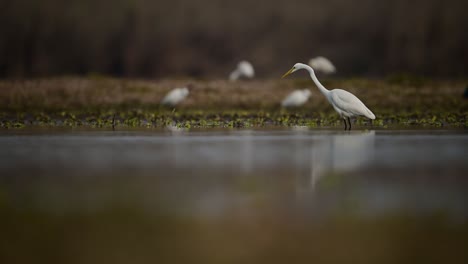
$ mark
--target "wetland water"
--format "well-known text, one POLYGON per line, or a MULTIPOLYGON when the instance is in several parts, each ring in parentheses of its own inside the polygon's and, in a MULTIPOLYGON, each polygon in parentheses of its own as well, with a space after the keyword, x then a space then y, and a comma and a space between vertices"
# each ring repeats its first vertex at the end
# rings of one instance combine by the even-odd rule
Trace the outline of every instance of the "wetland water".
POLYGON ((468 186, 468 165, 467 158, 468 134, 464 131, 339 131, 298 129, 291 130, 264 131, 258 130, 199 131, 195 132, 173 131, 84 131, 51 133, 37 132, 1 132, 0 137, 0 209, 4 231, 1 256, 11 263, 29 259, 63 263, 98 263, 110 261, 114 263, 143 263, 148 261, 206 263, 282 263, 315 259, 317 263, 330 263, 356 259, 363 263, 417 263, 436 259, 455 262, 467 260, 468 186), (31 254, 21 254, 25 250, 31 254))

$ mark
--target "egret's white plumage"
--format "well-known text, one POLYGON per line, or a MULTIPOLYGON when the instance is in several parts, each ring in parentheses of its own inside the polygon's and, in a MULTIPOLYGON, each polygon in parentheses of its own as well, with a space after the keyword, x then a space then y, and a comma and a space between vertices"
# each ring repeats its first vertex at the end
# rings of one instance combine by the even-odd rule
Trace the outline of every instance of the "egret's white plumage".
POLYGON ((182 87, 184 88, 176 88, 168 92, 161 102, 162 105, 175 106, 181 102, 187 97, 189 93, 189 89, 186 87, 182 87))
POLYGON ((350 118, 357 116, 364 116, 370 119, 375 119, 375 115, 359 100, 356 96, 349 92, 341 89, 337 89, 329 90, 324 87, 319 81, 316 76, 314 70, 309 66, 305 64, 301 63, 296 63, 288 72, 283 75, 283 78, 292 73, 298 70, 303 69, 308 71, 312 79, 322 93, 333 107, 338 114, 343 118, 345 125, 345 129, 347 129, 346 118, 349 124, 349 129, 351 129, 351 125, 350 118))
POLYGON ((231 73, 229 77, 230 80, 233 81, 243 78, 253 78, 255 74, 252 64, 247 61, 242 61, 240 62, 239 62, 236 69, 232 72, 231 73))
POLYGON ((281 103, 282 107, 298 107, 306 103, 310 96, 311 96, 311 92, 309 89, 305 89, 299 90, 299 89, 290 93, 281 103))
POLYGON ((326 74, 331 74, 336 72, 336 68, 330 60, 324 57, 320 56, 319 56, 309 60, 309 64, 314 70, 322 72, 326 74))

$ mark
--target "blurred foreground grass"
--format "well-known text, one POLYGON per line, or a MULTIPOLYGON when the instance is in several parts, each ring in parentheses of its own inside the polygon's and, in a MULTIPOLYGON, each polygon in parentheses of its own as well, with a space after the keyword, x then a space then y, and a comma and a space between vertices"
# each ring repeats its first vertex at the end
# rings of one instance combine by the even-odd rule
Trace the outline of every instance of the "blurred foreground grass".
MULTIPOLYGON (((21 81, 0 81, 0 127, 7 128, 38 127, 73 127, 110 128, 113 124, 117 127, 163 127, 170 125, 187 128, 226 127, 301 126, 316 127, 342 127, 341 121, 333 109, 311 81, 307 79, 273 80, 261 80, 234 82, 215 80, 210 81, 198 80, 164 80, 156 81, 117 79, 96 76, 87 78, 74 78, 70 77, 21 81), (194 87, 187 100, 175 108, 163 108, 158 104, 164 95, 173 88, 184 86, 191 83, 194 87), (314 93, 308 103, 301 108, 285 110, 280 108, 280 101, 293 90, 308 88, 314 93)), ((462 97, 467 81, 457 80, 429 80, 404 76, 396 76, 384 80, 350 79, 339 80, 335 79, 324 80, 323 84, 330 89, 343 88, 355 94, 376 114, 377 118, 372 124, 374 128, 397 127, 403 126, 444 127, 454 128, 467 127, 468 100, 462 97)), ((355 125, 369 126, 368 120, 361 118, 356 121, 355 125)))

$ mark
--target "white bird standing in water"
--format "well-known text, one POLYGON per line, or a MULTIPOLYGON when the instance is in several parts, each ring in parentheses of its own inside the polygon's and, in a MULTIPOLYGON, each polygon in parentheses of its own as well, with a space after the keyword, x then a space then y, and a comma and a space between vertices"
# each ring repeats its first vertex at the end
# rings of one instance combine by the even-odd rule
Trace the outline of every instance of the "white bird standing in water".
POLYGON ((181 102, 188 96, 190 87, 189 85, 188 87, 176 88, 168 92, 162 100, 160 105, 165 105, 173 107, 180 103, 181 102))
POLYGON ((326 74, 331 74, 336 72, 336 68, 335 67, 330 60, 324 57, 320 56, 319 56, 309 60, 309 64, 314 70, 322 72, 326 74))
POLYGON ((241 61, 237 66, 237 68, 230 74, 229 78, 232 82, 233 81, 243 78, 253 78, 255 74, 252 64, 247 61, 241 61))
POLYGON ((309 89, 305 89, 299 90, 299 89, 290 93, 281 103, 282 107, 298 107, 306 103, 310 96, 311 96, 311 92, 309 89))
POLYGON ((282 77, 283 78, 296 71, 302 69, 304 69, 308 71, 312 79, 319 89, 343 120, 345 125, 345 130, 351 130, 351 123, 350 118, 357 116, 364 116, 370 119, 375 119, 375 116, 356 96, 349 92, 341 89, 337 89, 329 90, 324 87, 319 81, 316 76, 313 69, 309 66, 302 63, 296 63, 289 71, 285 73, 282 77), (349 129, 346 122, 348 119, 349 129))

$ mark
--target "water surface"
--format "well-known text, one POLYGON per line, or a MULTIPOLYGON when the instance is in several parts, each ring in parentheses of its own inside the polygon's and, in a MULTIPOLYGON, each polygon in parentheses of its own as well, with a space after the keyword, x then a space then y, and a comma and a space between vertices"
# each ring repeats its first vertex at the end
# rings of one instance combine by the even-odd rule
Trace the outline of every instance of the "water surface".
POLYGON ((468 217, 468 169, 467 156, 468 134, 463 131, 317 131, 298 128, 277 131, 241 130, 188 132, 184 131, 83 131, 52 133, 25 132, 21 133, 3 132, 0 136, 0 207, 6 223, 15 228, 6 231, 6 238, 18 240, 17 244, 3 244, 8 250, 5 259, 11 261, 17 259, 15 253, 25 248, 33 252, 31 256, 47 261, 96 263, 102 260, 124 263, 139 255, 137 262, 156 261, 171 263, 182 262, 218 263, 222 262, 279 263, 308 260, 314 255, 319 263, 345 262, 351 255, 367 263, 413 262, 412 255, 429 260, 435 257, 405 242, 412 239, 423 248, 435 248, 444 243, 444 249, 438 251, 437 256, 445 260, 467 260, 465 251, 468 217), (25 225, 33 229, 38 241, 50 236, 56 239, 45 239, 52 248, 60 245, 60 255, 52 259, 53 253, 36 245, 23 234, 25 225), (353 244, 352 248, 335 246, 343 243, 353 244))

